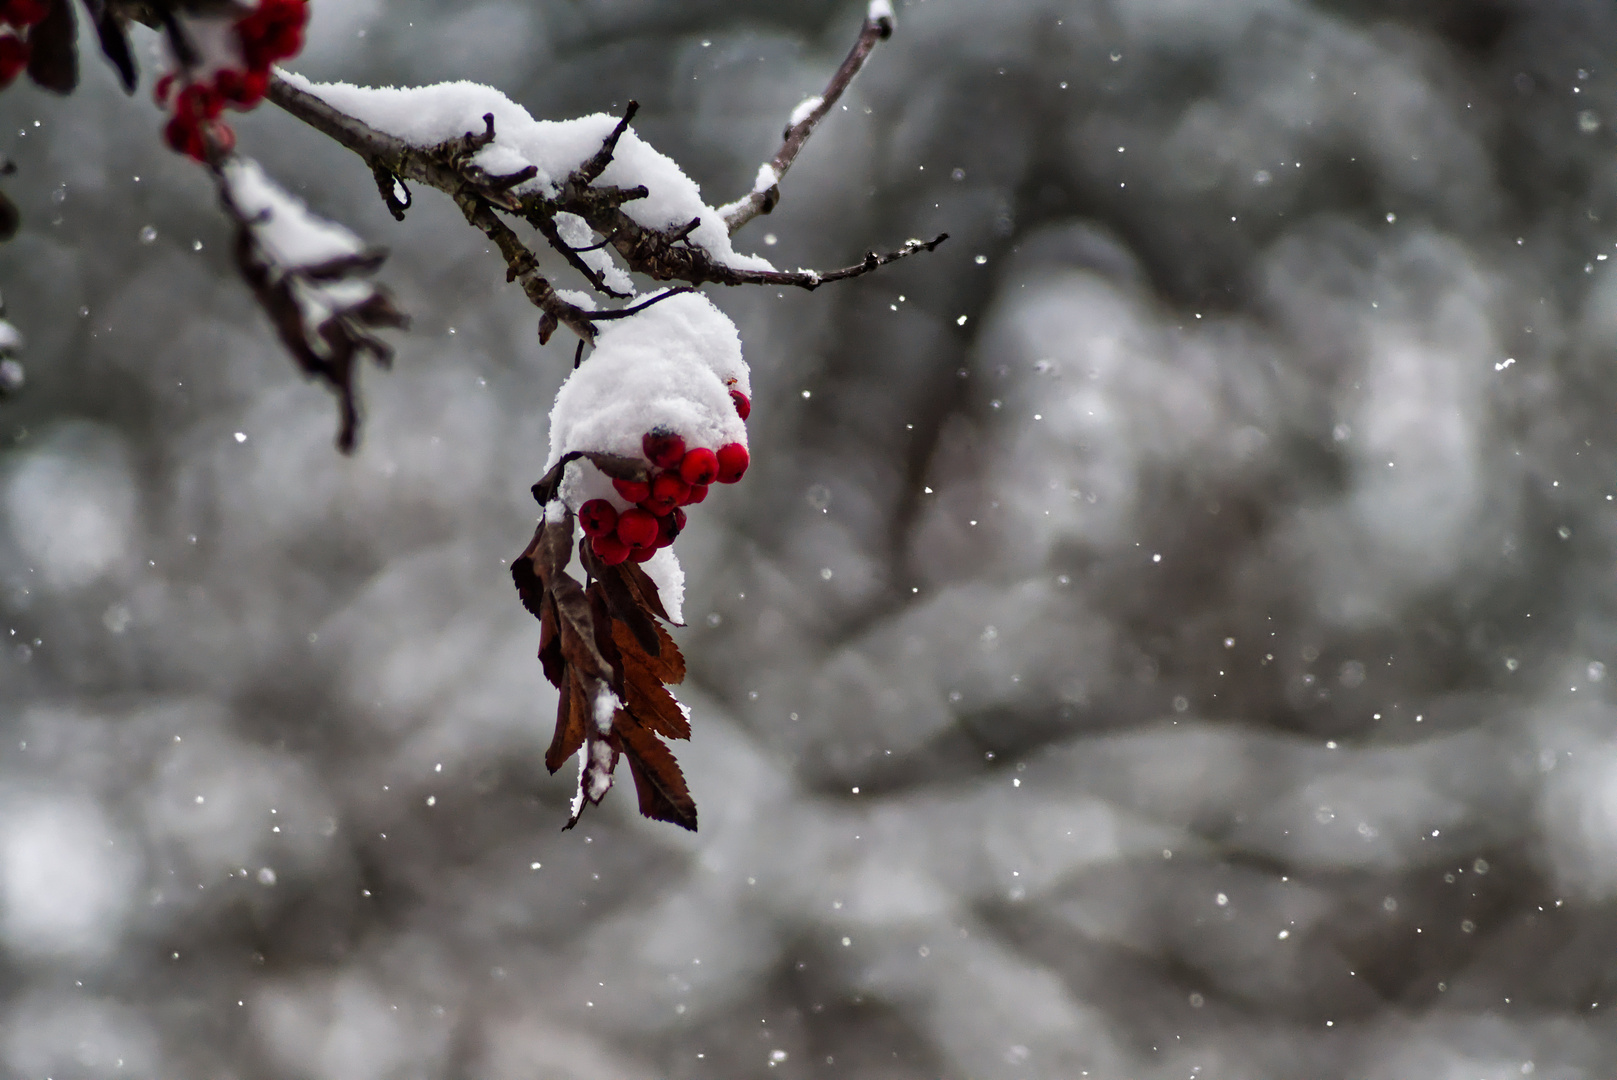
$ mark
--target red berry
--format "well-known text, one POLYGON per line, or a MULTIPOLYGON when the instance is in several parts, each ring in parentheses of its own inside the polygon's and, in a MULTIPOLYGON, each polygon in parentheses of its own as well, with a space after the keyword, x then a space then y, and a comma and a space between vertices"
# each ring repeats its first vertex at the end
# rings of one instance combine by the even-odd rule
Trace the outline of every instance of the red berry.
POLYGON ((597 537, 613 534, 617 523, 618 514, 612 504, 603 499, 593 499, 584 503, 580 509, 578 516, 584 531, 589 537, 597 537))
POLYGON ((0 37, 0 87, 7 85, 27 66, 30 51, 28 44, 17 37, 7 35, 0 37))
POLYGON ((260 102, 266 96, 269 85, 269 72, 264 69, 255 69, 247 72, 243 77, 241 96, 238 100, 240 104, 247 108, 251 108, 260 102))
POLYGON ((272 63, 296 55, 303 47, 303 31, 307 18, 307 7, 302 3, 284 4, 267 2, 235 23, 243 57, 250 69, 265 69, 272 63))
POLYGON ((661 547, 671 543, 678 536, 685 526, 687 519, 686 513, 682 509, 676 508, 664 518, 659 519, 659 535, 657 546, 661 547))
POLYGON ((266 45, 266 52, 272 62, 290 58, 300 52, 304 43, 303 29, 301 25, 287 25, 283 24, 272 31, 266 45))
POLYGON ((707 485, 691 485, 690 492, 685 501, 685 505, 692 505, 700 503, 706 499, 709 489, 707 485))
POLYGON ((643 435, 642 448, 645 455, 656 467, 663 469, 678 469, 685 454, 685 442, 681 436, 666 428, 658 427, 643 435))
POLYGON ((206 157, 206 149, 197 120, 176 115, 165 126, 164 135, 167 145, 177 152, 182 153, 198 161, 204 161, 206 157))
POLYGON ((214 85, 215 93, 222 99, 246 109, 255 106, 267 92, 268 76, 267 72, 259 70, 242 71, 231 68, 220 69, 215 78, 214 85))
POLYGON ((597 558, 605 565, 616 565, 622 562, 629 556, 630 547, 614 536, 603 535, 591 538, 590 543, 597 558))
POLYGON ((640 548, 631 548, 629 558, 636 563, 643 563, 647 561, 655 555, 657 548, 656 546, 649 546, 640 548))
POLYGON ((233 129, 228 124, 217 121, 209 125, 209 133, 220 153, 229 154, 234 151, 236 144, 236 136, 233 129))
POLYGON ((208 86, 192 83, 181 90, 176 99, 175 106, 176 117, 214 119, 220 115, 223 107, 223 99, 208 86))
POLYGON ((168 99, 176 78, 176 73, 170 72, 160 77, 154 87, 154 98, 157 104, 166 108, 168 104, 168 99))
POLYGON ((670 514, 659 519, 659 535, 655 546, 659 548, 671 545, 684 528, 687 521, 686 512, 676 507, 670 514))
POLYGON ((742 420, 746 421, 750 415, 751 406, 749 398, 739 390, 731 389, 729 393, 737 413, 742 420))
POLYGON ((654 544, 658 533, 657 518, 646 510, 635 508, 624 511, 619 516, 616 527, 617 538, 632 547, 648 547, 654 544))
POLYGON ((650 497, 650 487, 649 483, 637 481, 631 481, 614 478, 611 483, 619 496, 629 503, 636 504, 645 500, 650 497))
POLYGON ((33 26, 43 21, 50 10, 50 0, 9 0, 5 5, 5 20, 16 26, 25 28, 33 26))
POLYGON ((679 465, 680 477, 687 483, 693 486, 703 486, 713 482, 719 471, 719 461, 713 450, 705 448, 697 448, 686 453, 679 465))
POLYGON ((730 443, 720 448, 717 452, 718 469, 717 482, 729 484, 737 482, 744 475, 750 460, 747 448, 738 443, 730 443))
POLYGON ((650 495, 644 504, 645 508, 661 517, 682 503, 689 492, 689 485, 674 472, 665 472, 657 475, 652 481, 650 495))

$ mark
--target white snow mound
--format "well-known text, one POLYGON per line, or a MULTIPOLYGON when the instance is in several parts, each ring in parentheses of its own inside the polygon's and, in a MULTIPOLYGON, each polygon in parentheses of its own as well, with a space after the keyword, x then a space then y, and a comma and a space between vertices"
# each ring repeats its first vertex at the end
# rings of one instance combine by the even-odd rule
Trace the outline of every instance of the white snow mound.
MULTIPOLYGON (((702 294, 688 293, 672 297, 626 319, 603 324, 595 349, 559 389, 551 414, 548 470, 566 453, 579 450, 641 457, 643 435, 662 426, 680 434, 689 449, 704 447, 716 450, 727 443, 747 444, 747 431, 728 393, 732 387, 750 395, 750 378, 735 325, 702 294)), ((558 496, 576 511, 588 499, 605 498, 621 511, 630 505, 616 495, 609 480, 588 462, 578 461, 569 466, 558 496)))
MULTIPOLYGON (((362 87, 344 83, 315 83, 295 73, 282 72, 288 82, 376 129, 423 148, 485 130, 484 115, 493 114, 496 138, 471 159, 491 175, 510 175, 531 165, 539 169, 536 177, 513 189, 518 195, 535 192, 554 197, 562 181, 598 151, 620 119, 604 112, 565 121, 535 120, 527 110, 494 88, 465 80, 422 87, 362 87)), ((612 161, 595 183, 602 186, 647 187, 649 197, 623 204, 623 210, 635 223, 661 231, 699 218, 701 222, 688 239, 705 249, 717 263, 736 269, 773 270, 767 259, 735 252, 721 212, 706 204, 697 185, 674 161, 643 142, 631 126, 618 142, 612 161)))

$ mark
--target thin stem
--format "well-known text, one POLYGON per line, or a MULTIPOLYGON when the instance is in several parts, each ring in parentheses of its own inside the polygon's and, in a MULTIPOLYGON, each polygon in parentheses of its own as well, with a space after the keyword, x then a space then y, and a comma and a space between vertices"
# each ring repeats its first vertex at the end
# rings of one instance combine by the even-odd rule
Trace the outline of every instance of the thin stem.
POLYGON ((456 194, 455 198, 470 224, 480 229, 499 249, 507 264, 507 278, 520 284, 530 301, 542 311, 570 329, 583 340, 593 342, 594 334, 590 313, 561 299, 545 277, 538 272, 538 260, 509 226, 483 201, 474 193, 463 191, 456 194))
POLYGON ((771 212, 780 199, 779 183, 789 169, 816 126, 833 107, 861 69, 878 42, 891 36, 894 24, 890 16, 867 16, 852 49, 831 77, 817 105, 802 119, 786 128, 781 146, 765 168, 773 175, 773 184, 756 188, 746 196, 721 209, 731 235, 754 218, 771 212))
POLYGON ((696 291, 692 286, 682 286, 669 289, 631 307, 590 313, 590 317, 596 321, 610 320, 628 317, 638 313, 672 296, 696 291))
POLYGON ((788 272, 735 270, 727 284, 754 284, 792 286, 811 291, 826 283, 858 277, 922 251, 931 251, 948 239, 949 234, 943 233, 928 241, 912 239, 896 250, 885 252, 868 252, 860 263, 830 271, 801 270, 788 272))

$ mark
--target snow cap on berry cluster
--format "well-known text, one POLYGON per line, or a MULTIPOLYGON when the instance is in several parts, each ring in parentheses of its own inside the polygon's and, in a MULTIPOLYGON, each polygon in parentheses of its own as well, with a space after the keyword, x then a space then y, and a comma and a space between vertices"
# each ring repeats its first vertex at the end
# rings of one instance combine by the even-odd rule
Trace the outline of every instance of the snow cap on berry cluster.
MULTIPOLYGON (((475 153, 470 161, 492 175, 508 175, 534 165, 538 175, 512 189, 519 195, 534 193, 555 197, 561 183, 599 150, 620 119, 604 112, 565 121, 535 120, 528 111, 495 88, 464 80, 421 87, 362 87, 344 83, 317 83, 286 71, 286 81, 376 129, 423 149, 485 130, 484 115, 494 116, 495 140, 475 153)), ((773 270, 766 258, 736 253, 721 212, 705 203, 698 185, 670 158, 650 146, 630 127, 619 140, 611 161, 597 182, 600 186, 646 187, 648 196, 622 204, 622 212, 647 229, 663 230, 700 219, 688 240, 706 250, 716 262, 736 269, 773 270)))
MULTIPOLYGON (((604 324, 593 351, 560 387, 551 415, 551 442, 548 468, 570 451, 593 451, 641 458, 643 436, 656 428, 680 434, 688 447, 716 449, 730 443, 747 444, 746 429, 728 393, 732 387, 750 393, 750 380, 735 325, 702 294, 688 293, 669 298, 627 319, 604 324)), ((594 467, 580 461, 569 468, 559 494, 575 511, 587 498, 610 497, 611 489, 594 467)))

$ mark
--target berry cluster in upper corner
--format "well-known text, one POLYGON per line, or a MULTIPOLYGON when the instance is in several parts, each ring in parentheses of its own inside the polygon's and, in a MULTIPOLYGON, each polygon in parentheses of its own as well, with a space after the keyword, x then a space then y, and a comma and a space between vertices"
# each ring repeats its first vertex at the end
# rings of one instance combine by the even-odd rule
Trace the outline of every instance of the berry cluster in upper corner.
POLYGON ((27 67, 30 55, 30 46, 26 36, 32 27, 44 20, 50 9, 50 0, 0 0, 0 88, 7 86, 27 67))
POLYGON ((255 107, 268 92, 271 65, 296 55, 302 48, 308 15, 307 0, 261 0, 252 10, 228 23, 227 33, 202 32, 204 24, 221 20, 191 20, 193 44, 202 53, 196 64, 167 73, 155 85, 156 103, 173 111, 163 135, 170 148, 200 161, 206 160, 210 140, 226 153, 234 147, 234 131, 219 118, 226 106, 245 112, 255 107))
MULTIPOLYGON (((605 565, 615 565, 626 560, 645 562, 660 548, 671 545, 686 525, 687 517, 683 507, 703 502, 712 483, 730 484, 741 480, 751 459, 745 446, 735 441, 715 448, 701 447, 688 448, 683 436, 666 428, 656 428, 642 436, 642 452, 651 466, 649 481, 612 480, 612 485, 620 499, 630 505, 620 511, 610 500, 599 498, 586 501, 579 511, 579 520, 597 558, 605 565)), ((738 390, 729 390, 738 415, 745 421, 750 414, 750 399, 738 390)))

